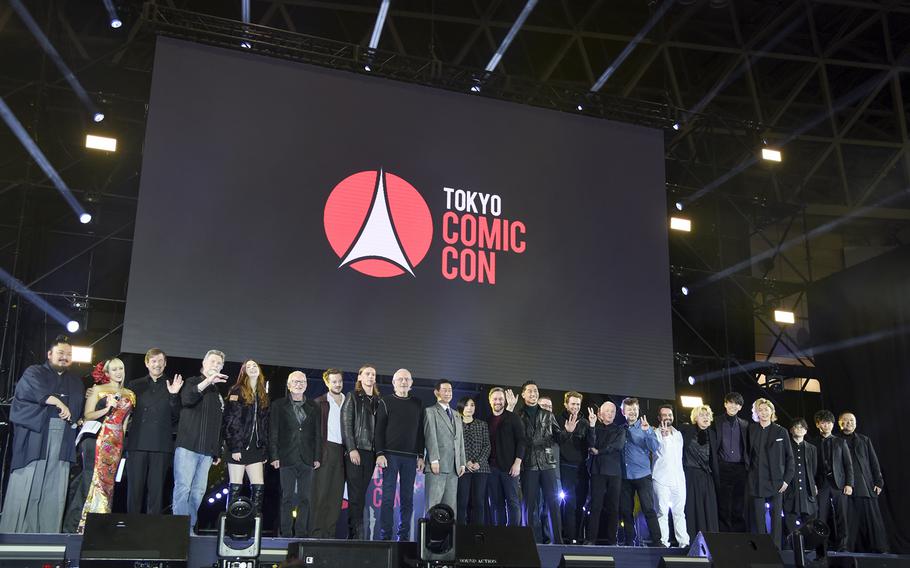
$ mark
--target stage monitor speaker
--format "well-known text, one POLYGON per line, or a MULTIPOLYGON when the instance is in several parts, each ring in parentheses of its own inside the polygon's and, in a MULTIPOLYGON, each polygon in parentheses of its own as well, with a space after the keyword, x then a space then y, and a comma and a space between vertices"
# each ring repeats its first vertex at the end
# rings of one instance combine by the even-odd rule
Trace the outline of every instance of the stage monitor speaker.
POLYGON ((697 568, 702 567, 707 568, 711 566, 711 561, 704 557, 679 557, 667 556, 660 559, 657 565, 657 568, 697 568))
POLYGON ((711 566, 715 568, 783 568, 784 565, 779 550, 775 546, 770 536, 766 534, 720 533, 699 533, 690 548, 689 557, 707 557, 711 562, 711 566))
POLYGON ((403 568, 409 566, 415 566, 419 558, 417 542, 361 541, 314 540, 308 540, 288 543, 288 560, 297 559, 300 565, 309 568, 403 568))
POLYGON ((87 516, 80 556, 79 568, 134 568, 139 561, 144 568, 186 568, 188 560, 189 540, 189 517, 181 515, 101 514, 92 513, 87 516))
POLYGON ((457 566, 495 566, 499 568, 540 568, 541 564, 531 527, 484 526, 474 525, 459 525, 456 532, 456 546, 457 566))
POLYGON ((871 555, 851 556, 838 554, 826 557, 828 568, 910 568, 910 559, 903 558, 871 555))
POLYGON ((66 553, 66 544, 37 544, 33 541, 29 543, 8 543, 0 544, 0 567, 33 568, 63 568, 68 565, 65 557, 66 553))
POLYGON ((558 568, 615 568, 616 564, 614 556, 593 554, 589 555, 573 554, 564 554, 561 558, 558 568))

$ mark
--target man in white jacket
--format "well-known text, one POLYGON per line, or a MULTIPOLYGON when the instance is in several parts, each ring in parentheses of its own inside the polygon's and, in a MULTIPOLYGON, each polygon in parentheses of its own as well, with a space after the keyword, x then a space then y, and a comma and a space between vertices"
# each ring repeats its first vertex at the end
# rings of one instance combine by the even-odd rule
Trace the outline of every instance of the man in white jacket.
POLYGON ((652 478, 656 512, 661 533, 660 540, 664 546, 670 547, 668 514, 672 511, 674 530, 679 547, 686 547, 690 545, 685 518, 686 482, 683 467, 683 438, 681 432, 673 427, 673 411, 671 405, 664 405, 659 408, 659 427, 658 438, 661 446, 654 460, 652 478))

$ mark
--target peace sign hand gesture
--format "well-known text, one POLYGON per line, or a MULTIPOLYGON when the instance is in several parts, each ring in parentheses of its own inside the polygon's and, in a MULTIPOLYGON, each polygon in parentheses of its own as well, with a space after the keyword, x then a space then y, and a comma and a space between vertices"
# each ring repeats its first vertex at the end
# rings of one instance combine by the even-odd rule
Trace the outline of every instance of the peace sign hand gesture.
POLYGON ((647 431, 650 429, 650 426, 645 415, 642 415, 641 420, 641 426, 642 430, 647 431))
POLYGON ((596 424, 597 416, 595 410, 593 407, 589 407, 588 410, 588 419, 590 427, 594 428, 596 424))

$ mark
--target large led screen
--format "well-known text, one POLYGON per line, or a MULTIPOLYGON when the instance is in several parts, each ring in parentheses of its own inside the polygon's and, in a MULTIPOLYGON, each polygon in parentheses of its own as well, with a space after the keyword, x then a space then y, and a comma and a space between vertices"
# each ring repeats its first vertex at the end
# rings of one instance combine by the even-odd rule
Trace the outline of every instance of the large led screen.
POLYGON ((222 349, 232 361, 250 357, 274 365, 354 370, 367 361, 386 374, 405 366, 417 377, 515 385, 532 378, 544 387, 665 398, 674 396, 662 132, 656 130, 381 79, 162 38, 157 44, 122 350, 139 353, 154 345, 175 356, 200 357, 210 348, 222 349))

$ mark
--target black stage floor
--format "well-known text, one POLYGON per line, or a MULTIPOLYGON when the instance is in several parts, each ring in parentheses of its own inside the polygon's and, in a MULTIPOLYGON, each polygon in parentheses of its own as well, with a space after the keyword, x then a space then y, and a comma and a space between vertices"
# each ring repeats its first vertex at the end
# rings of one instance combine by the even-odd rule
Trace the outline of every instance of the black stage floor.
MULTIPOLYGON (((617 568, 655 568, 662 556, 686 556, 682 549, 565 545, 537 545, 542 568, 557 568, 563 554, 601 556, 614 556, 617 568)), ((9 559, 7 550, 16 545, 47 546, 65 549, 65 558, 69 561, 65 566, 75 568, 79 567, 79 555, 82 539, 81 535, 57 534, 0 534, 0 568, 18 568, 43 565, 9 559)), ((215 536, 191 536, 188 568, 209 568, 217 561, 215 536)), ((277 565, 284 559, 288 544, 294 539, 272 538, 262 538, 260 566, 271 568, 277 565)), ((910 556, 845 554, 831 556, 852 557, 868 560, 857 565, 864 567, 879 564, 872 559, 880 559, 883 567, 888 560, 903 559, 910 567, 910 556)), ((782 555, 785 567, 794 566, 792 552, 784 551, 782 555)), ((338 541, 321 541, 332 542, 343 546, 344 541, 338 541)))

